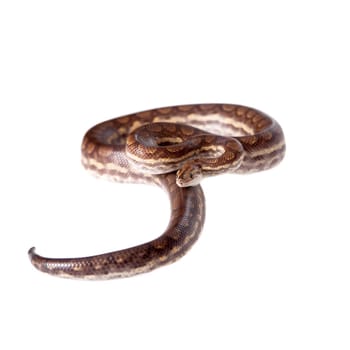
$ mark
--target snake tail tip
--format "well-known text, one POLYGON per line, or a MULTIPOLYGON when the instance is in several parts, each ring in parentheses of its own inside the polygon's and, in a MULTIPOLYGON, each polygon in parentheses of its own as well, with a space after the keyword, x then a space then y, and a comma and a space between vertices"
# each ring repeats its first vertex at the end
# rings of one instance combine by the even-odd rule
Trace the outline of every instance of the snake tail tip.
POLYGON ((35 247, 31 247, 28 252, 29 258, 32 259, 32 258, 35 254, 35 247))

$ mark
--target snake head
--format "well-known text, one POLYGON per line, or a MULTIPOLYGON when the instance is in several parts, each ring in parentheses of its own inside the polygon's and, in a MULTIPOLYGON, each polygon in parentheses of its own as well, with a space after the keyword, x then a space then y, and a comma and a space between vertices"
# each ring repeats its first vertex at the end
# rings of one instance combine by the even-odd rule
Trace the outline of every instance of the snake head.
POLYGON ((189 161, 191 162, 187 162, 177 171, 176 176, 176 182, 179 187, 184 187, 195 186, 199 184, 203 177, 201 165, 194 161, 189 161))

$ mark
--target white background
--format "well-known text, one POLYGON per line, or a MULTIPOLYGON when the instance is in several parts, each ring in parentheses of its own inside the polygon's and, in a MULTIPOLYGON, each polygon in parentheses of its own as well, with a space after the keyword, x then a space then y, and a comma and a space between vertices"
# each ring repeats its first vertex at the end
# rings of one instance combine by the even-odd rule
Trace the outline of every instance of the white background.
POLYGON ((0 90, 1 154, 1 283, 0 314, 1 326, 0 349, 34 348, 38 349, 202 349, 328 349, 350 349, 350 316, 349 133, 350 29, 347 1, 149 1, 3 1, 0 6, 1 64, 0 90), (59 279, 39 273, 30 265, 26 252, 35 244, 40 254, 52 256, 79 256, 109 251, 143 242, 160 234, 167 224, 169 209, 167 196, 156 188, 139 185, 120 185, 96 180, 86 173, 80 163, 80 142, 85 131, 91 126, 108 118, 155 107, 198 102, 221 102, 245 104, 263 110, 278 120, 284 129, 288 146, 286 159, 274 170, 249 176, 222 176, 202 182, 207 204, 207 217, 202 236, 190 252, 176 264, 134 278, 101 282, 88 282, 59 279))

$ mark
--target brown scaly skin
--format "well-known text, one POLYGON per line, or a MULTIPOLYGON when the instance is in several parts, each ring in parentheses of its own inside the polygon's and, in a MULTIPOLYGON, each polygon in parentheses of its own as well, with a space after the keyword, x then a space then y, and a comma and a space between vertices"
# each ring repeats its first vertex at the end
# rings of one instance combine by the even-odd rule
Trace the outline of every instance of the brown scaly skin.
POLYGON ((180 187, 196 184, 200 180, 191 182, 193 176, 207 176, 223 172, 248 173, 268 169, 277 164, 284 158, 285 144, 282 130, 278 123, 264 113, 248 107, 224 104, 198 104, 154 109, 106 121, 91 128, 84 137, 82 145, 82 160, 84 167, 95 175, 120 182, 130 182, 153 183, 164 189, 169 195, 171 206, 171 215, 168 227, 162 235, 150 242, 131 248, 89 257, 62 259, 40 257, 33 248, 28 252, 32 263, 37 269, 56 276, 89 279, 104 279, 130 276, 148 271, 175 261, 186 253, 197 239, 203 226, 205 213, 204 196, 200 186, 180 187), (151 169, 153 165, 171 173, 157 175, 146 171, 147 167, 151 169), (175 163, 174 158, 178 158, 180 165, 174 168, 167 168, 163 163, 175 163), (138 159, 147 163, 145 168, 136 164, 138 159), (200 155, 209 151, 209 156, 201 160, 200 155), (135 153, 125 151, 127 143, 135 153), (226 137, 216 136, 208 133, 219 133, 226 137), (206 129, 205 133, 191 127, 206 129), (172 126, 168 123, 187 124, 172 126), (199 151, 195 151, 194 143, 199 147, 199 151), (190 147, 183 147, 188 142, 190 147), (181 168, 176 175, 175 170, 181 168), (189 155, 182 154, 189 151, 189 155))

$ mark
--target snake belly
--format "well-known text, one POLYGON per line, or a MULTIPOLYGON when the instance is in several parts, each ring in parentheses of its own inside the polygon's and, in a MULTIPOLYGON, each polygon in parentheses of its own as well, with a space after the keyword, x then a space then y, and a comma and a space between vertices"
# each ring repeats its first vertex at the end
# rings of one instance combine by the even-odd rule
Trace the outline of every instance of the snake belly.
MULTIPOLYGON (((188 138, 191 131, 187 126, 202 129, 206 132, 218 134, 228 139, 227 144, 219 145, 225 149, 223 158, 235 157, 234 151, 227 151, 232 139, 241 145, 242 151, 240 162, 235 164, 234 168, 221 165, 221 161, 211 160, 206 166, 215 173, 231 172, 244 174, 268 169, 276 165, 283 159, 285 152, 285 142, 283 132, 279 124, 263 112, 244 106, 228 104, 194 104, 153 109, 109 120, 92 127, 84 136, 82 144, 82 164, 87 170, 100 177, 119 182, 150 183, 163 188, 169 195, 171 207, 170 221, 164 233, 152 241, 133 247, 108 253, 85 257, 73 258, 49 258, 38 255, 33 247, 29 251, 29 256, 32 263, 38 270, 55 276, 83 279, 107 279, 130 276, 146 272, 175 261, 184 255, 196 241, 203 227, 205 215, 205 199, 200 185, 185 187, 178 186, 176 172, 172 170, 163 174, 154 174, 145 172, 134 166, 126 153, 126 145, 129 135, 146 125, 157 123, 172 123, 184 125, 178 132, 187 133, 188 138)), ((147 162, 160 163, 159 159, 172 156, 170 146, 166 144, 161 146, 163 157, 159 156, 157 148, 152 150, 153 158, 147 162)), ((210 137, 204 136, 207 143, 199 147, 210 149, 210 137)))

